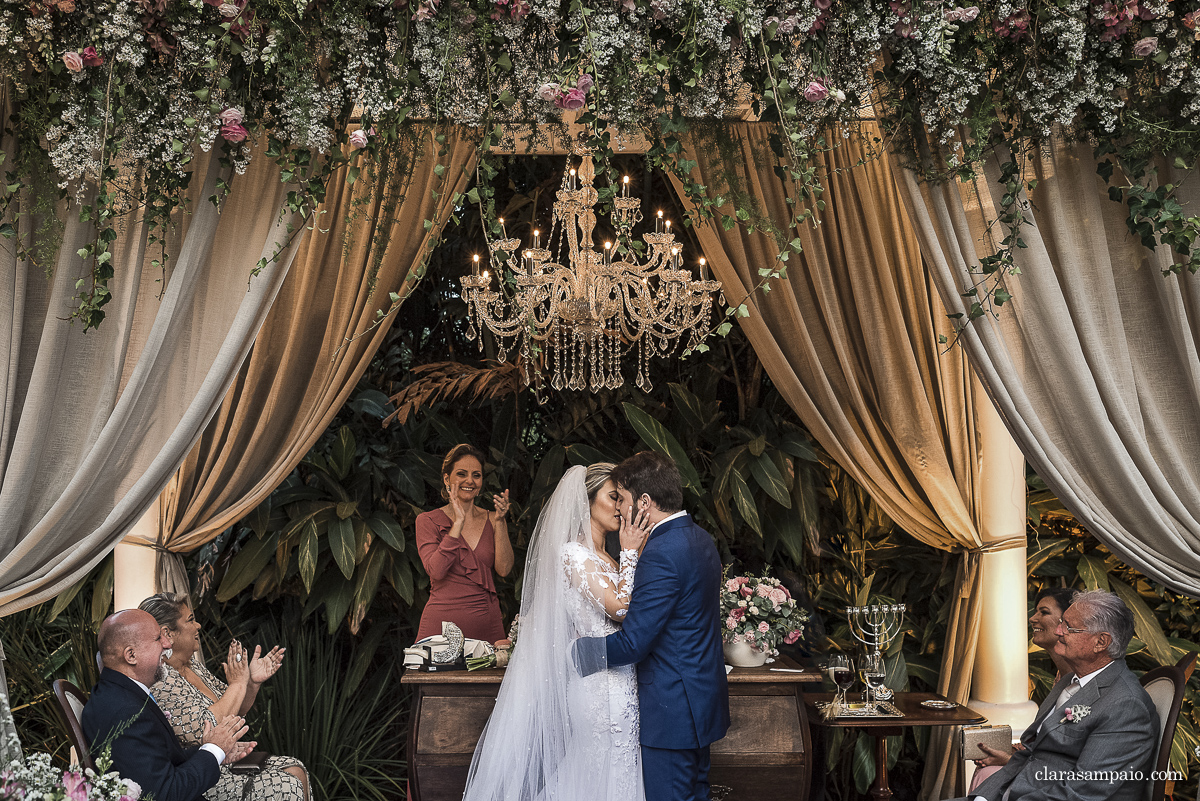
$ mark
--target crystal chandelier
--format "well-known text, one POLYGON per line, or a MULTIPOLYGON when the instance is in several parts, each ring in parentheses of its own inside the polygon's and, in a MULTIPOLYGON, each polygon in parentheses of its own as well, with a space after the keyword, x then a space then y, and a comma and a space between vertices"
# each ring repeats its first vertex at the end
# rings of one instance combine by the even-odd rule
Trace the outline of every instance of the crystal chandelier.
POLYGON ((490 243, 489 269, 482 269, 476 254, 472 274, 461 278, 463 298, 468 308, 469 338, 481 338, 483 325, 495 335, 501 362, 513 348, 519 348, 523 382, 540 386, 539 361, 555 389, 616 388, 624 385, 620 359, 629 351, 637 350, 637 387, 650 391, 649 361, 652 356, 671 354, 686 334, 688 350, 701 343, 708 331, 714 293, 721 289, 721 282, 707 278, 705 260, 701 258, 698 281, 682 265, 681 248, 659 210, 655 232, 642 234, 649 252, 640 263, 632 246, 632 228, 642 220, 640 199, 629 196, 629 178, 625 176, 612 219, 616 240, 598 249, 593 242, 598 194, 593 185, 595 167, 588 152, 577 152, 582 158, 580 166, 565 173, 553 207, 553 223, 544 248, 539 231, 534 230, 532 246, 520 252, 521 240, 508 237, 501 219, 502 239, 490 243), (494 290, 492 271, 502 277, 505 264, 511 272, 511 280, 499 279, 494 290), (557 244, 559 262, 550 261, 557 244))

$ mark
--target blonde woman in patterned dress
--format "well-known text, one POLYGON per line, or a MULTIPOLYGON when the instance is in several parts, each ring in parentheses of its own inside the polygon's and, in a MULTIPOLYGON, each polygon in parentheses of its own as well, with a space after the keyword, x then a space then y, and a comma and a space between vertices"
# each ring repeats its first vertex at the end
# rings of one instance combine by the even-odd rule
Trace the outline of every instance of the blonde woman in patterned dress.
MULTIPOLYGON (((144 600, 139 608, 150 613, 172 640, 171 656, 164 662, 162 677, 150 688, 158 706, 166 713, 177 736, 184 745, 200 744, 206 724, 230 714, 245 715, 253 704, 262 683, 277 671, 285 651, 277 646, 263 656, 260 645, 250 654, 234 639, 223 667, 228 684, 217 679, 198 658, 200 625, 196 620, 186 595, 171 593, 161 593, 144 600)), ((270 756, 259 773, 233 774, 227 766, 221 766, 221 777, 216 786, 204 794, 206 801, 305 801, 310 798, 307 771, 299 760, 283 756, 270 756)))

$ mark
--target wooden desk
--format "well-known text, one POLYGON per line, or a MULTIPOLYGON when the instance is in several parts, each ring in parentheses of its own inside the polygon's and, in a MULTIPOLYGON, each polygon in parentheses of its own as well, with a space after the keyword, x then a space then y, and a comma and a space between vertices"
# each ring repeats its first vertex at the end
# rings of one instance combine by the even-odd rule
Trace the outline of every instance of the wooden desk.
MULTIPOLYGON (((785 658, 762 668, 734 668, 729 677, 731 727, 726 737, 711 747, 712 767, 710 780, 716 790, 729 787, 731 799, 761 797, 806 800, 811 776, 810 736, 802 686, 821 683, 821 675, 811 667, 802 673, 774 672, 769 667, 796 669, 801 666, 785 658)), ((461 801, 473 752, 492 708, 505 672, 502 668, 477 671, 421 672, 407 670, 400 681, 414 688, 408 743, 409 789, 412 801, 461 801)))
MULTIPOLYGON (((920 692, 896 692, 891 702, 904 714, 904 718, 885 718, 851 717, 824 720, 816 705, 833 700, 834 693, 812 693, 805 696, 808 716, 814 725, 829 727, 862 729, 875 738, 875 755, 876 777, 870 789, 871 796, 878 801, 888 801, 892 796, 887 774, 887 750, 886 737, 903 734, 903 728, 921 726, 958 726, 985 723, 988 718, 965 706, 960 705, 948 710, 929 709, 921 706, 921 702, 934 699, 948 700, 939 694, 920 692)), ((861 694, 849 693, 847 699, 861 698, 861 694)))

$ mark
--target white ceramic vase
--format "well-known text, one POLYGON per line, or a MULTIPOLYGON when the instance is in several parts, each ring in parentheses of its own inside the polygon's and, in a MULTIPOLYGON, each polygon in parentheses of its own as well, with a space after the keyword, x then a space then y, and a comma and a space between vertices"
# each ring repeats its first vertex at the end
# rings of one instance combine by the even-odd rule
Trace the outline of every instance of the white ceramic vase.
POLYGON ((766 652, 744 641, 722 643, 726 662, 730 665, 737 667, 759 667, 765 664, 767 657, 766 652))

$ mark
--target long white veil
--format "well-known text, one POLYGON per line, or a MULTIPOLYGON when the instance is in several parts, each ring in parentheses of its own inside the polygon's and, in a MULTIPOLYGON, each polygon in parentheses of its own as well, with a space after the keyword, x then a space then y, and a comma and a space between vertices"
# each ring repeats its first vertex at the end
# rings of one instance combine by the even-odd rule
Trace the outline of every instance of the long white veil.
POLYGON ((608 757, 604 742, 597 740, 598 731, 607 739, 609 707, 605 672, 582 680, 572 662, 572 642, 583 633, 579 627, 582 594, 570 584, 563 566, 564 547, 578 542, 592 552, 589 505, 585 485, 586 468, 577 465, 566 472, 539 517, 526 558, 518 640, 491 716, 476 749, 469 773, 463 801, 574 801, 603 796, 608 757))

